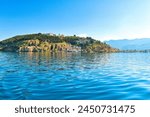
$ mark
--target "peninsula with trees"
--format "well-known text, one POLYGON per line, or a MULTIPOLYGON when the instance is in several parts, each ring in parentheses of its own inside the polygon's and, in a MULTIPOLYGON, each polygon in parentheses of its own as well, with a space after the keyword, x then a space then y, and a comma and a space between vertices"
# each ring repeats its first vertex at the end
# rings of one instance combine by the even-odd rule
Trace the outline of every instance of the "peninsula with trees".
POLYGON ((94 39, 90 37, 80 37, 75 35, 71 36, 58 35, 50 33, 38 33, 36 34, 32 34, 20 35, 7 39, 0 41, 0 51, 4 51, 19 52, 57 52, 61 51, 68 52, 79 52, 98 53, 103 53, 118 52, 119 50, 120 49, 113 48, 109 45, 100 41, 94 39))

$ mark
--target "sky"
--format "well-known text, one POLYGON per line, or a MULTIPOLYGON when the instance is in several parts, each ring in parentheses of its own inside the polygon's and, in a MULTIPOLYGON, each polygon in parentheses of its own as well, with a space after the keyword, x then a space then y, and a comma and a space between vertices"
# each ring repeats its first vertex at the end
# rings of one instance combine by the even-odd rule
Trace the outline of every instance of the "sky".
POLYGON ((0 0, 0 40, 2 40, 16 35, 36 33, 51 33, 69 35, 89 36, 101 41, 113 39, 123 39, 146 38, 150 38, 150 0, 0 0))

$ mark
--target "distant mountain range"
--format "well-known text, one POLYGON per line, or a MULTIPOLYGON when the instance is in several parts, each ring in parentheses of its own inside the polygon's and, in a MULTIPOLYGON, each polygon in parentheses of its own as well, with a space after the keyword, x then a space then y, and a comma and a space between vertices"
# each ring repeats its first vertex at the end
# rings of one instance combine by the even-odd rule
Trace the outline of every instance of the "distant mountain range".
POLYGON ((121 50, 149 50, 150 48, 150 38, 142 38, 140 39, 135 39, 131 40, 127 39, 117 40, 112 40, 106 41, 104 42, 115 48, 117 48, 121 50))

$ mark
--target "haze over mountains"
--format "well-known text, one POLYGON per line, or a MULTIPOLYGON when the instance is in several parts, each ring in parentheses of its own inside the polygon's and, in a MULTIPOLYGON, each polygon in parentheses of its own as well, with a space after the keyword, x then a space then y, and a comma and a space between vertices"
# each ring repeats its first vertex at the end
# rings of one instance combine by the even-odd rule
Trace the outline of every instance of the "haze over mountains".
POLYGON ((131 40, 127 39, 117 40, 113 40, 105 41, 106 43, 115 48, 117 48, 123 50, 146 50, 150 49, 150 38, 143 38, 139 39, 135 39, 131 40))

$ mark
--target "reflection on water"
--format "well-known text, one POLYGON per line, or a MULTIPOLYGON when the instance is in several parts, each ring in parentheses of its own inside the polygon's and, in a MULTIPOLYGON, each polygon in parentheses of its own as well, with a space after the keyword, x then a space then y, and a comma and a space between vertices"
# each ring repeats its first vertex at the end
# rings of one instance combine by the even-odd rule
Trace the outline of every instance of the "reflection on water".
POLYGON ((119 53, 93 54, 71 53, 16 53, 0 52, 0 99, 69 99, 96 99, 116 99, 150 99, 150 75, 149 71, 150 67, 150 54, 146 53, 119 53))

